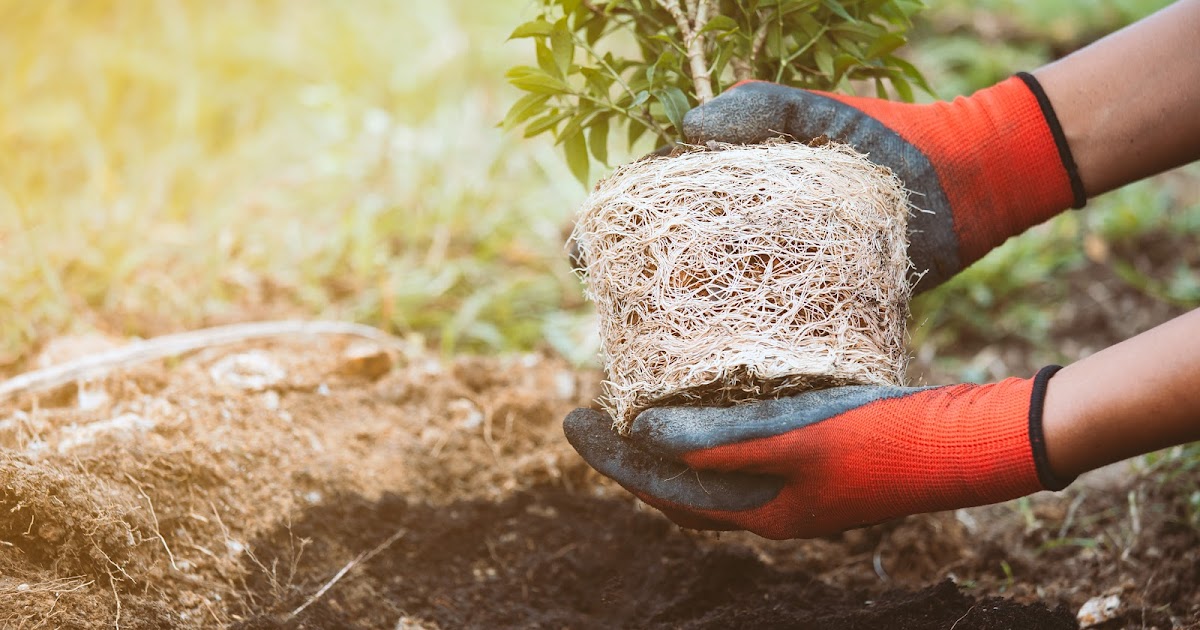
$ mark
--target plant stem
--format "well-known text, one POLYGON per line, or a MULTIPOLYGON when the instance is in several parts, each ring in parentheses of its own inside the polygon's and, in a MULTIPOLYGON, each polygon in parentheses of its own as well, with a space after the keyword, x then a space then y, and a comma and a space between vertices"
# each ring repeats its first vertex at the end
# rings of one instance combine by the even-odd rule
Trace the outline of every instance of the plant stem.
POLYGON ((757 78, 754 70, 768 34, 768 28, 771 22, 764 12, 760 12, 756 15, 760 23, 750 42, 749 52, 746 58, 734 56, 730 61, 734 71, 735 81, 739 82, 757 78))
POLYGON ((706 103, 713 98, 711 79, 705 54, 705 43, 702 31, 708 20, 708 14, 711 3, 707 0, 700 2, 696 0, 686 0, 689 15, 685 15, 683 8, 673 0, 657 0, 657 3, 669 13, 675 21, 685 44, 685 48, 696 98, 700 104, 706 103))
POLYGON ((758 57, 761 52, 768 34, 768 27, 770 23, 770 19, 760 18, 762 23, 756 32, 752 41, 749 59, 752 74, 758 57))
MULTIPOLYGON (((631 102, 636 101, 636 95, 618 72, 584 40, 576 35, 571 34, 576 45, 584 50, 602 67, 606 70, 631 98, 631 102)), ((666 134, 655 122, 651 116, 640 117, 631 109, 622 109, 611 101, 606 103, 582 93, 572 93, 576 96, 588 100, 600 105, 605 105, 625 116, 644 125, 661 138, 665 138, 666 134)))
POLYGON ((634 109, 624 109, 611 101, 601 100, 582 92, 577 92, 571 91, 570 95, 593 103, 607 108, 634 121, 641 123, 661 138, 666 139, 667 135, 648 114, 643 117, 638 115, 634 109))
POLYGON ((790 63, 804 53, 818 41, 828 30, 828 25, 822 25, 818 32, 803 46, 795 51, 790 55, 780 60, 779 66, 775 82, 782 82, 784 71, 790 63))

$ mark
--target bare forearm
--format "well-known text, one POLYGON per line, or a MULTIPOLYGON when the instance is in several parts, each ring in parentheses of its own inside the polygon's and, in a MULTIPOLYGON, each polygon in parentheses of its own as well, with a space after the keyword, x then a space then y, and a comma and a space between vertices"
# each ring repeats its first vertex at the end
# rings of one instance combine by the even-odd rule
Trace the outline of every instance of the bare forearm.
POLYGON ((1034 72, 1056 111, 1089 197, 1200 158, 1200 0, 1182 0, 1143 20, 1112 34, 1075 53, 1034 72))
POLYGON ((1200 310, 1195 310, 1068 366, 1050 380, 1045 401, 1043 424, 1050 467, 1061 477, 1068 478, 1113 462, 1173 445, 1200 440, 1200 310))

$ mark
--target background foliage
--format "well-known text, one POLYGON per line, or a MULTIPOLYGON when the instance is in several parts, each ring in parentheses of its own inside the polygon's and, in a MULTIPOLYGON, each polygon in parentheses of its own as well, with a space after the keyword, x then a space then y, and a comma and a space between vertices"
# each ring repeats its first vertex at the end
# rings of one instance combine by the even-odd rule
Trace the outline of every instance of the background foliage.
MULTIPOLYGON (((0 365, 8 374, 28 367, 45 340, 72 332, 146 336, 228 321, 289 316, 349 318, 425 339, 447 352, 555 350, 584 363, 594 360, 591 314, 561 252, 563 239, 582 193, 549 138, 526 140, 494 127, 521 92, 506 85, 505 69, 536 57, 534 40, 505 41, 515 23, 537 19, 541 6, 524 0, 424 3, 360 0, 354 3, 255 1, 0 1, 0 201, 0 365)), ((931 382, 996 379, 1080 356, 1148 326, 1153 318, 1199 303, 1200 177, 1194 167, 1106 195, 1007 244, 916 305, 912 329, 917 375, 931 382)), ((1164 4, 1165 0, 1074 2, 936 0, 915 19, 904 55, 923 71, 940 98, 966 93, 1066 52, 1164 4)), ((631 151, 614 142, 608 160, 615 164, 655 148, 649 133, 631 151)))
POLYGON ((507 72, 509 82, 527 93, 511 107, 503 123, 506 128, 524 127, 525 137, 552 134, 576 177, 587 184, 591 159, 607 166, 610 131, 625 140, 628 149, 648 132, 659 147, 681 139, 681 121, 685 112, 740 80, 759 79, 814 89, 852 91, 852 80, 869 81, 879 96, 887 97, 887 83, 905 100, 913 100, 912 82, 930 91, 918 69, 893 53, 904 44, 913 15, 923 6, 918 0, 538 0, 537 17, 518 26, 509 37, 533 39, 537 65, 517 65, 507 72))

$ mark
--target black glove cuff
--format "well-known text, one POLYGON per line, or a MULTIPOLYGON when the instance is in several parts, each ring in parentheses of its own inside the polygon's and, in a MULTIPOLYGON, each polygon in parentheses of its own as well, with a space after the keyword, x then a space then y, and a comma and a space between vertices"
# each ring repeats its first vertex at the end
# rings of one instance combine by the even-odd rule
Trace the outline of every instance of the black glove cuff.
POLYGON ((1057 147, 1061 160, 1069 178, 1074 200, 1072 208, 1080 209, 1085 206, 1087 199, 1084 187, 1061 125, 1045 92, 1034 76, 1026 72, 1020 72, 1015 75, 1023 81, 1035 96, 1049 127, 1057 147))
POLYGON ((1029 434, 1033 456, 1039 481, 1044 489, 1054 491, 1062 490, 1074 481, 1076 477, 1065 479, 1061 478, 1055 474, 1049 465, 1043 429, 1043 413, 1045 397, 1049 381, 1063 366, 1051 365, 1041 369, 1034 378, 1029 415, 1029 434))

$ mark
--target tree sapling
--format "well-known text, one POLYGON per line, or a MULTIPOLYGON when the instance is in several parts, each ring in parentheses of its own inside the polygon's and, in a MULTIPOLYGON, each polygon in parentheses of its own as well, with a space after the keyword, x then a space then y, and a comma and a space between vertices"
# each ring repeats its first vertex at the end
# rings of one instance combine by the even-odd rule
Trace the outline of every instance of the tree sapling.
MULTIPOLYGON (((757 145, 693 147, 680 143, 670 157, 652 156, 622 167, 598 183, 580 211, 572 237, 578 247, 587 296, 597 304, 607 376, 604 404, 621 430, 644 408, 669 404, 732 404, 845 383, 900 384, 905 366, 905 322, 909 302, 906 194, 895 175, 847 147, 833 143, 803 143, 779 139, 757 145)), ((529 93, 514 104, 503 123, 507 128, 524 127, 526 136, 553 133, 576 177, 587 183, 593 161, 606 165, 610 134, 622 131, 631 150, 647 134, 661 147, 682 139, 683 114, 739 80, 764 79, 805 88, 846 90, 870 80, 884 97, 889 84, 901 98, 911 99, 911 84, 925 85, 916 69, 894 55, 919 4, 911 1, 763 0, 539 0, 539 16, 515 29, 512 37, 533 39, 538 65, 511 68, 509 82, 529 93)))

